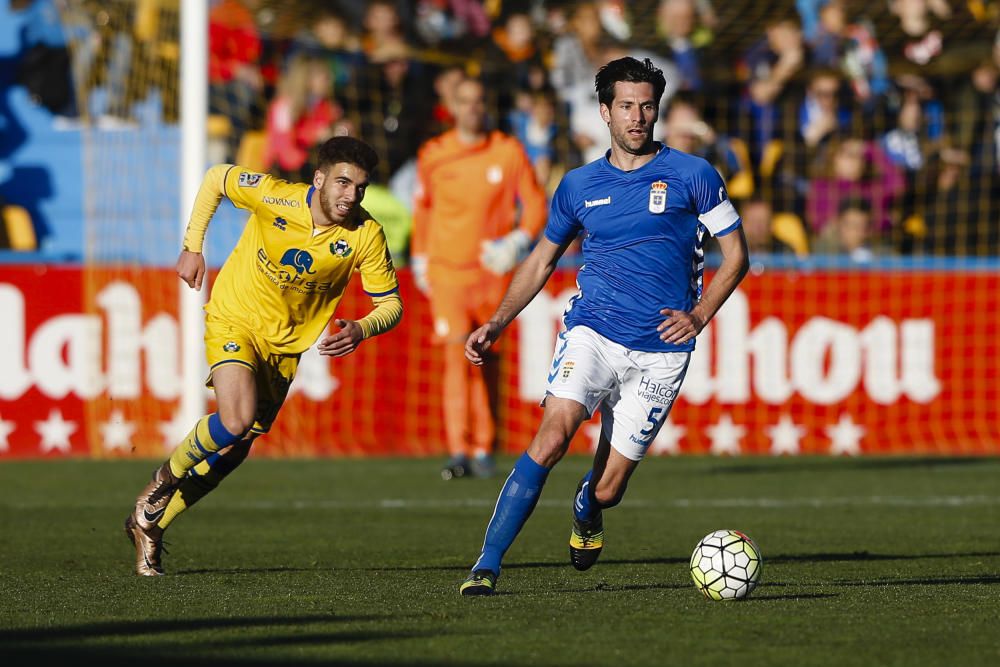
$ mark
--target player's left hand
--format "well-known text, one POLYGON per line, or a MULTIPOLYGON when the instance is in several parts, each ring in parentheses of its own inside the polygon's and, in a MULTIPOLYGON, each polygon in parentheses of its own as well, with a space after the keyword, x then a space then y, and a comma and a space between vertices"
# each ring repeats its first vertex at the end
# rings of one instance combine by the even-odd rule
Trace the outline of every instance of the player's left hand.
POLYGON ((341 329, 333 335, 323 338, 317 346, 319 353, 324 356, 342 357, 350 354, 357 348, 364 338, 362 329, 356 321, 351 320, 335 319, 334 324, 341 329))
POLYGON ((660 339, 666 342, 676 344, 683 344, 695 338, 705 326, 706 322, 699 316, 692 312, 665 308, 659 312, 667 318, 657 327, 660 339))

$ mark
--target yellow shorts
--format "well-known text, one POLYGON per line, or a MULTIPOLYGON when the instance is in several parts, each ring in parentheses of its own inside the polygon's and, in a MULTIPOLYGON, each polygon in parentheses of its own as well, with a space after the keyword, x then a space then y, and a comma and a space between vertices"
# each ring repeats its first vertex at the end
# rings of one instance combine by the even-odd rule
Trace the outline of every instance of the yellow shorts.
POLYGON ((205 331, 206 357, 210 371, 206 383, 206 387, 213 388, 212 375, 215 369, 224 364, 240 364, 249 368, 254 372, 257 391, 257 411, 251 432, 259 435, 268 432, 286 396, 297 369, 300 355, 274 354, 264 341, 242 327, 229 321, 207 316, 205 331))

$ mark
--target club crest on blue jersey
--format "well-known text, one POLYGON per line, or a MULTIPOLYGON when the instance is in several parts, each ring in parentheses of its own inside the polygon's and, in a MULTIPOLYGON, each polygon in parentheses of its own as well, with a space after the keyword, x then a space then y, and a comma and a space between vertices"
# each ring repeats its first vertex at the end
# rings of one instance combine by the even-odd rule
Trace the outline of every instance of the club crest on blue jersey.
POLYGON ((223 350, 230 353, 239 351, 241 349, 239 344, 234 341, 227 341, 223 346, 223 350))
POLYGON ((342 239, 328 245, 332 254, 337 257, 344 258, 348 257, 353 251, 347 241, 342 239))
POLYGON ((658 180, 652 183, 650 189, 648 210, 652 213, 657 214, 662 213, 666 210, 667 192, 668 187, 666 182, 658 180))

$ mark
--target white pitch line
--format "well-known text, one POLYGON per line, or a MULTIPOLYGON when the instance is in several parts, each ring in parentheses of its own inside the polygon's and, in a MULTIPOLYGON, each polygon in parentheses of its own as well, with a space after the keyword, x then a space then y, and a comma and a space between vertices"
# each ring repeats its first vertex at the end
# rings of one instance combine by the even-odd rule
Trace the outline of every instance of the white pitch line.
MULTIPOLYGON (((623 507, 678 509, 748 508, 781 510, 807 507, 816 509, 853 506, 920 507, 959 507, 1000 505, 1000 496, 989 495, 939 496, 850 496, 779 498, 753 497, 719 498, 681 498, 658 500, 623 500, 623 507)), ((274 501, 228 501, 220 499, 212 504, 216 509, 237 510, 242 509, 263 510, 302 510, 331 509, 358 510, 362 509, 379 510, 472 509, 489 508, 495 506, 496 498, 433 499, 371 498, 367 499, 337 500, 327 499, 274 501)), ((20 510, 62 508, 66 505, 47 501, 0 502, 0 508, 20 510)), ((539 507, 564 509, 570 506, 570 499, 552 498, 539 500, 539 507)), ((74 504, 75 508, 105 509, 119 504, 85 503, 74 504)))

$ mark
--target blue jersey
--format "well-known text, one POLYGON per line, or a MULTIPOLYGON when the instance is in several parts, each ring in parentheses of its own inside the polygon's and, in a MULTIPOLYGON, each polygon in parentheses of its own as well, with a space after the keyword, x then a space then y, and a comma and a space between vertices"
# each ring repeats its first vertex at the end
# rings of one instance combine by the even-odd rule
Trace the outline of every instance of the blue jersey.
POLYGON ((564 317, 566 328, 584 325, 632 350, 658 352, 687 351, 694 349, 694 339, 680 346, 661 341, 656 327, 666 318, 659 311, 665 308, 689 311, 701 296, 704 232, 719 236, 735 231, 742 221, 728 198, 722 178, 706 160, 664 146, 652 160, 636 170, 624 172, 611 164, 607 156, 566 174, 554 195, 544 236, 559 245, 585 231, 582 247, 584 264, 576 277, 580 292, 571 300, 564 317))

